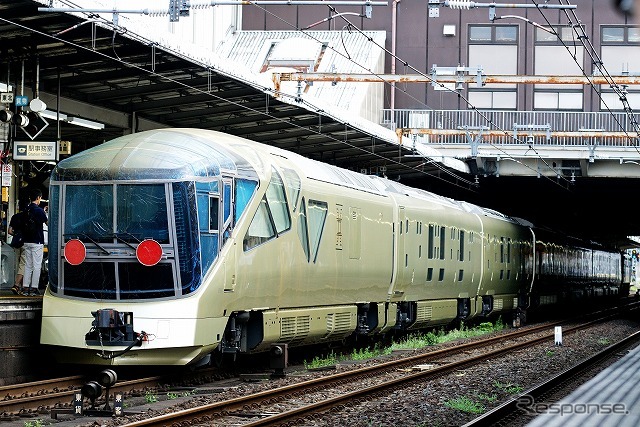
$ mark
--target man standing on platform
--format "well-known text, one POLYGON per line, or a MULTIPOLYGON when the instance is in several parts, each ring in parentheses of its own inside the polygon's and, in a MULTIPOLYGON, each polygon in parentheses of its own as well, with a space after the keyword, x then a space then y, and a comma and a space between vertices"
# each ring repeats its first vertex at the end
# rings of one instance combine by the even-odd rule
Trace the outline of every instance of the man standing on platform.
POLYGON ((30 194, 30 198, 31 202, 26 210, 24 220, 24 226, 25 242, 23 247, 25 252, 25 269, 23 281, 23 288, 26 295, 39 295, 38 289, 43 258, 44 246, 44 239, 43 224, 48 224, 48 219, 44 210, 39 207, 42 195, 42 192, 38 189, 34 189, 30 194))

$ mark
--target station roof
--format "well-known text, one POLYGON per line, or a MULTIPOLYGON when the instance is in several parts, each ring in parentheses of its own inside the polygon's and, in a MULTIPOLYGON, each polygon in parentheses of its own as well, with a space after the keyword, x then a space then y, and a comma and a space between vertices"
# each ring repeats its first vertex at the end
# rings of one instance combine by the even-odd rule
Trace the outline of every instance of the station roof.
MULTIPOLYGON (((66 13, 37 11, 43 4, 29 0, 0 0, 0 81, 21 88, 24 80, 24 91, 18 91, 32 99, 36 94, 46 103, 49 110, 60 111, 70 117, 77 117, 105 124, 105 129, 96 132, 62 121, 58 130, 55 120, 48 120, 50 125, 38 135, 38 140, 54 140, 58 138, 71 141, 75 150, 87 148, 127 132, 160 127, 190 127, 219 130, 296 152, 305 156, 354 170, 383 171, 390 177, 427 177, 432 173, 440 173, 442 166, 421 157, 406 157, 414 152, 411 146, 398 146, 395 132, 353 115, 346 115, 319 101, 274 97, 272 88, 261 86, 249 76, 225 70, 225 64, 187 56, 184 52, 172 51, 149 39, 123 31, 114 31, 110 22, 88 13, 82 18, 66 13)), ((456 161, 458 170, 467 168, 463 162, 456 161)))
POLYGON ((351 115, 346 115, 321 102, 274 97, 271 89, 241 73, 235 74, 222 64, 211 65, 206 59, 189 57, 182 52, 163 48, 154 41, 122 31, 117 31, 97 15, 76 16, 67 13, 39 12, 44 3, 31 0, 0 0, 0 82, 17 87, 32 99, 36 94, 53 110, 58 110, 71 117, 78 117, 106 124, 103 130, 88 129, 69 122, 52 120, 36 139, 47 141, 65 140, 72 142, 74 153, 127 133, 161 127, 191 127, 218 130, 293 151, 307 157, 357 171, 382 174, 401 182, 457 199, 462 199, 537 223, 563 227, 569 232, 582 231, 595 238, 606 239, 616 245, 639 246, 628 242, 626 235, 640 235, 640 222, 628 216, 624 202, 632 196, 637 181, 621 180, 582 180, 577 191, 566 192, 566 188, 535 178, 499 178, 484 180, 481 186, 474 185, 474 177, 465 172, 465 164, 432 151, 416 153, 410 144, 398 145, 393 131, 351 115))

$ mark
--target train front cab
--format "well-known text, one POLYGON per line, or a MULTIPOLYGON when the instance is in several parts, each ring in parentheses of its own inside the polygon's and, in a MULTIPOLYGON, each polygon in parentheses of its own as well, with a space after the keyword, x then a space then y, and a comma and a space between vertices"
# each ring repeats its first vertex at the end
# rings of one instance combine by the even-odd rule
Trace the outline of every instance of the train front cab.
MULTIPOLYGON (((129 170, 125 166, 110 168, 110 159, 96 163, 86 152, 60 162, 52 177, 50 187, 49 262, 50 283, 43 299, 41 344, 68 348, 57 352, 66 361, 109 364, 188 364, 217 347, 215 331, 224 331, 227 318, 203 315, 202 293, 195 292, 203 286, 203 278, 215 263, 238 218, 243 212, 258 186, 257 176, 251 167, 244 165, 242 177, 231 168, 224 169, 220 165, 237 165, 234 160, 219 152, 212 157, 209 146, 209 165, 190 159, 168 159, 179 170, 169 171, 156 166, 166 159, 165 151, 128 154, 129 170), (114 357, 125 349, 127 353, 114 357)), ((119 148, 135 145, 142 136, 132 135, 123 138, 119 148)), ((104 152, 117 157, 118 150, 109 150, 106 143, 104 152)))

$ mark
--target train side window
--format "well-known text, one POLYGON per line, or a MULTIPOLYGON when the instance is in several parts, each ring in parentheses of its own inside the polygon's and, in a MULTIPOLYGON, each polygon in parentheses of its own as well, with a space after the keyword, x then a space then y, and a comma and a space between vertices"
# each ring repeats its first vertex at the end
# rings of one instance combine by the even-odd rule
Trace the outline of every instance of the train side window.
POLYGON ((229 221, 231 214, 232 200, 231 193, 232 195, 231 186, 231 182, 225 181, 223 184, 223 204, 224 202, 223 208, 224 212, 223 216, 223 220, 225 224, 229 221))
POLYGON ((309 261, 309 248, 308 229, 306 209, 305 200, 303 196, 300 205, 299 212, 298 227, 298 231, 299 239, 306 257, 307 261, 309 261))
POLYGON ((272 178, 266 192, 266 197, 269 209, 274 222, 277 233, 281 233, 291 228, 291 219, 289 213, 288 205, 284 189, 283 181, 275 169, 272 169, 272 178))
POLYGON ((460 269, 458 275, 458 281, 462 281, 463 280, 464 270, 462 269, 460 269))
POLYGON ((433 268, 429 267, 427 270, 427 275, 426 280, 428 281, 432 281, 433 277, 433 268))
MULTIPOLYGON (((214 187, 213 183, 197 183, 195 187, 200 189, 197 192, 197 208, 198 226, 200 233, 200 246, 203 270, 206 270, 215 260, 219 251, 220 246, 218 230, 219 230, 219 197, 217 193, 217 182, 214 187)), ((176 220, 177 222, 179 213, 176 212, 176 220)))
POLYGON ((243 179, 236 179, 235 188, 235 203, 234 222, 238 223, 237 222, 243 212, 251 199, 257 187, 257 182, 255 181, 243 179))
POLYGON ((445 259, 445 240, 446 228, 445 226, 441 226, 440 233, 440 259, 443 260, 445 259))
POLYGON ((263 198, 260 203, 259 207, 256 211, 243 242, 243 249, 247 250, 259 245, 275 237, 276 233, 274 227, 270 218, 270 214, 268 209, 266 200, 263 198))
POLYGON ((324 228, 326 218, 328 211, 328 203, 320 201, 308 200, 308 207, 309 230, 310 252, 309 260, 315 263, 317 259, 318 252, 324 228))
POLYGON ((464 230, 462 230, 461 229, 460 234, 459 245, 460 243, 459 252, 459 257, 460 255, 459 261, 464 261, 464 246, 465 238, 464 234, 465 234, 464 230))
POLYGON ((440 282, 444 280, 445 270, 446 269, 442 268, 439 270, 439 274, 438 281, 440 281, 440 282))
POLYGON ((291 203, 294 213, 298 203, 300 192, 301 185, 301 181, 298 174, 294 170, 286 168, 283 168, 283 174, 286 182, 286 186, 289 192, 291 203))
POLYGON ((209 223, 208 228, 209 232, 214 232, 218 231, 219 225, 219 198, 216 196, 209 196, 209 223))
POLYGON ((429 224, 428 229, 428 252, 427 256, 429 260, 434 258, 434 226, 433 224, 429 224))

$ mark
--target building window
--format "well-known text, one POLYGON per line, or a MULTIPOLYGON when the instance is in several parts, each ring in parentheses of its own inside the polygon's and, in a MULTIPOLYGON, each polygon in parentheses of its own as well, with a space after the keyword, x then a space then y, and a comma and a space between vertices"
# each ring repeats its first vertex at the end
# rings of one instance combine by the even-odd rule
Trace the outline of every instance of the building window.
MULTIPOLYGON (((536 32, 536 43, 534 53, 534 74, 548 76, 583 76, 584 48, 576 33, 575 29, 571 26, 554 26, 545 30, 538 28, 536 32), (567 46, 570 46, 571 54, 567 51, 567 46), (576 60, 571 56, 575 55, 576 60)), ((560 85, 548 84, 536 84, 534 88, 534 110, 583 110, 583 94, 584 86, 580 84, 564 84, 560 85)))
MULTIPOLYGON (((484 74, 495 74, 518 75, 518 37, 519 27, 515 25, 469 25, 469 54, 468 63, 470 67, 481 67, 484 74)), ((493 84, 488 84, 481 88, 469 85, 469 103, 479 109, 517 109, 517 85, 493 84)))
MULTIPOLYGON (((608 72, 612 75, 622 75, 628 73, 632 75, 640 68, 640 56, 637 54, 640 43, 640 28, 632 26, 601 26, 601 58, 608 72)), ((613 91, 609 85, 601 85, 601 102, 600 109, 604 111, 613 110, 622 110, 626 107, 620 100, 618 94, 613 91)), ((626 98, 630 106, 633 110, 640 108, 640 85, 631 85, 626 87, 628 92, 626 98)))

